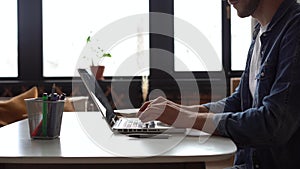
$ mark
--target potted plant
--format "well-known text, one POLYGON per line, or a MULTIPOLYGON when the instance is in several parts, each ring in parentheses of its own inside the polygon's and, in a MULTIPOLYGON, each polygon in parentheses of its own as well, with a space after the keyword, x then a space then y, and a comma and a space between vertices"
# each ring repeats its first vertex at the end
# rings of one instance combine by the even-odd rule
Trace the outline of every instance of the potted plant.
MULTIPOLYGON (((104 80, 103 74, 104 72, 105 66, 103 65, 99 65, 99 63, 101 63, 104 58, 108 57, 112 57, 110 53, 105 53, 104 50, 99 47, 95 48, 97 49, 92 49, 95 50, 96 54, 96 56, 95 57, 91 57, 91 63, 90 67, 91 71, 94 75, 97 81, 98 80, 104 80)), ((86 43, 90 43, 91 41, 91 37, 89 36, 86 41, 88 42, 86 43)))

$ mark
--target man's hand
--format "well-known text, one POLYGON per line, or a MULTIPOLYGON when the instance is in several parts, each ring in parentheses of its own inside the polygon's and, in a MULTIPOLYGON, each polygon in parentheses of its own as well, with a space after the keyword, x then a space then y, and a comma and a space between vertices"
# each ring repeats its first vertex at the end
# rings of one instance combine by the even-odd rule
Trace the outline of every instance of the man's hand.
POLYGON ((154 120, 158 120, 169 125, 180 128, 202 128, 206 119, 204 118, 209 115, 207 115, 208 110, 203 106, 184 106, 177 104, 162 97, 157 97, 159 98, 144 103, 141 107, 137 115, 141 120, 142 122, 146 122, 154 120), (204 113, 199 113, 199 112, 203 112, 204 113), (205 113, 206 115, 202 114, 205 113))
POLYGON ((202 113, 208 113, 209 111, 205 106, 199 105, 194 105, 188 106, 184 105, 180 105, 171 101, 166 99, 167 98, 159 97, 157 99, 151 100, 144 103, 141 107, 138 114, 139 117, 140 113, 144 111, 148 106, 150 104, 154 102, 161 102, 159 103, 165 102, 167 104, 172 105, 179 108, 183 109, 187 111, 202 113))

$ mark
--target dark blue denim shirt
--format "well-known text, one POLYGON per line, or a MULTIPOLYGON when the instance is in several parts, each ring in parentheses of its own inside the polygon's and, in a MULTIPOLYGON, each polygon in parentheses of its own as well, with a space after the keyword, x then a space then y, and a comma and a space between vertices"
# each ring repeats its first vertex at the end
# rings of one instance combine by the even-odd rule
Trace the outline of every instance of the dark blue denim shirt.
POLYGON ((219 120, 216 130, 220 135, 231 138, 236 143, 238 150, 236 154, 234 163, 237 168, 253 168, 258 167, 264 169, 285 169, 300 168, 300 7, 295 0, 285 0, 278 9, 268 26, 267 31, 261 35, 261 53, 262 60, 260 72, 257 76, 257 85, 255 95, 253 99, 250 93, 249 86, 249 68, 255 40, 259 28, 258 24, 255 29, 253 39, 248 55, 247 63, 239 85, 235 92, 227 98, 217 102, 205 104, 211 111, 216 113, 214 119, 219 120))

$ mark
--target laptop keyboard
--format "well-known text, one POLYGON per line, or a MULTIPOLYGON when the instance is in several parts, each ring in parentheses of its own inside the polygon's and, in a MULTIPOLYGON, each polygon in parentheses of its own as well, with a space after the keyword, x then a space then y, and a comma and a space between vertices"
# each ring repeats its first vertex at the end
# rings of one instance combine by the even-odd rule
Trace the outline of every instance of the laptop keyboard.
POLYGON ((138 119, 128 119, 125 125, 127 129, 128 128, 153 128, 155 127, 155 123, 153 121, 145 123, 142 122, 138 119))

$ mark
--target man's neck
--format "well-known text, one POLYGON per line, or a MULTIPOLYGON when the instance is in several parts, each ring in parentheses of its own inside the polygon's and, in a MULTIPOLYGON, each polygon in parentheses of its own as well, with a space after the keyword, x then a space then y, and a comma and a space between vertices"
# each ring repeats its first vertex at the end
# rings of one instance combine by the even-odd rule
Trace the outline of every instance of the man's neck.
POLYGON ((257 19, 259 23, 263 26, 267 25, 272 19, 279 7, 284 0, 261 0, 261 1, 257 9, 252 15, 252 17, 257 19))

